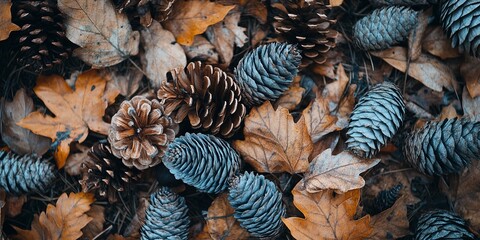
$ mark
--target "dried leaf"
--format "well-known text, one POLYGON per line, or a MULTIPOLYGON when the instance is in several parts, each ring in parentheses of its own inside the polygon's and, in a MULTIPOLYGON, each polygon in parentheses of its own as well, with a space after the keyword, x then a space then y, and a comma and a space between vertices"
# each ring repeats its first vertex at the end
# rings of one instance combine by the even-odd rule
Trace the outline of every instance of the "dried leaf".
POLYGON ((439 116, 438 115, 438 120, 442 120, 454 118, 460 118, 460 117, 457 113, 453 103, 443 108, 439 116))
POLYGON ((466 90, 465 88, 462 95, 462 106, 464 113, 464 117, 471 119, 472 121, 476 121, 480 120, 480 96, 474 98, 470 97, 470 96, 466 90))
POLYGON ((72 176, 77 176, 82 174, 82 164, 88 161, 91 161, 89 157, 88 156, 88 151, 91 149, 87 147, 77 143, 75 143, 74 147, 78 149, 77 153, 70 154, 66 160, 66 163, 64 167, 65 172, 72 176))
POLYGON ((356 220, 353 219, 357 209, 358 203, 360 199, 360 190, 353 190, 343 194, 336 194, 331 190, 322 191, 317 193, 308 193, 303 187, 300 181, 292 191, 294 197, 293 204, 304 214, 305 218, 293 217, 282 219, 294 238, 298 240, 311 239, 347 239, 352 240, 368 238, 372 231, 370 224, 370 216, 368 215, 356 220))
POLYGON ((0 233, 3 233, 3 227, 6 214, 5 210, 6 202, 6 193, 4 189, 2 188, 0 188, 0 233))
POLYGON ((207 226, 208 232, 212 239, 218 240, 239 239, 248 239, 249 234, 246 230, 241 227, 239 223, 233 216, 234 210, 229 203, 227 199, 228 195, 224 193, 217 197, 212 203, 208 210, 207 221, 207 226))
POLYGON ((409 220, 407 216, 407 196, 400 196, 396 201, 394 205, 388 209, 376 215, 371 217, 371 224, 373 227, 373 232, 369 239, 379 240, 388 239, 398 239, 407 235, 410 234, 409 227, 409 220))
POLYGON ((15 196, 9 195, 6 199, 6 204, 4 204, 5 208, 4 209, 5 213, 9 218, 13 218, 16 217, 22 213, 22 210, 23 206, 27 200, 27 196, 25 195, 15 196))
POLYGON ((414 61, 418 59, 422 52, 422 43, 423 37, 427 28, 428 24, 429 17, 433 14, 431 8, 429 9, 421 12, 417 14, 417 23, 415 27, 410 33, 408 39, 408 56, 410 57, 411 61, 414 61))
POLYGON ((145 49, 144 55, 142 57, 143 69, 147 77, 154 88, 158 88, 166 80, 167 72, 175 68, 179 68, 183 69, 186 65, 187 62, 185 53, 183 49, 175 40, 174 36, 170 31, 163 29, 161 25, 157 21, 153 21, 149 28, 146 28, 141 31, 142 40, 142 44, 145 49))
POLYGON ((57 166, 62 168, 70 150, 69 144, 74 141, 81 143, 85 140, 88 134, 88 129, 106 135, 108 130, 109 125, 102 120, 107 103, 103 98, 106 81, 96 70, 89 70, 79 75, 75 85, 75 91, 71 89, 61 77, 57 75, 47 76, 39 76, 34 90, 36 94, 56 117, 45 115, 40 112, 33 112, 16 124, 22 127, 26 128, 37 134, 51 138, 57 146, 56 156, 57 166))
POLYGON ((60 11, 66 15, 65 23, 66 27, 66 37, 74 43, 81 47, 74 50, 74 54, 90 65, 96 68, 111 66, 119 63, 129 57, 137 54, 140 37, 138 31, 133 31, 126 15, 118 12, 111 1, 73 0, 58 0, 58 6, 60 11))
POLYGON ((255 0, 239 0, 239 4, 242 8, 242 15, 249 16, 251 16, 257 19, 261 24, 265 24, 267 23, 267 19, 268 11, 266 7, 261 1, 255 0))
POLYGON ((145 222, 146 214, 146 210, 149 206, 149 202, 148 199, 144 198, 140 198, 138 206, 135 213, 134 217, 124 232, 124 236, 128 238, 140 238, 140 230, 143 225, 145 222))
POLYGON ((229 66, 232 59, 234 50, 234 44, 238 47, 242 47, 248 39, 244 32, 247 28, 239 27, 238 25, 241 16, 241 12, 236 11, 232 11, 225 17, 223 21, 215 24, 209 27, 205 33, 208 39, 215 47, 217 51, 222 62, 229 66))
POLYGON ((178 43, 188 46, 192 45, 194 36, 205 32, 208 27, 209 26, 222 21, 230 10, 236 6, 224 6, 217 3, 204 0, 186 1, 188 0, 177 0, 170 15, 168 20, 164 22, 164 26, 174 34, 178 43))
MULTIPOLYGON (((129 98, 137 91, 140 86, 141 81, 143 77, 143 72, 137 68, 131 68, 123 74, 118 71, 105 71, 101 74, 105 74, 105 78, 107 78, 107 83, 105 93, 109 93, 116 96, 119 94, 127 98, 129 98)), ((106 97, 106 99, 112 99, 111 97, 106 97)), ((108 101, 109 104, 113 104, 113 102, 108 101)))
POLYGON ((107 240, 126 240, 128 239, 123 236, 118 234, 112 234, 108 236, 107 240))
POLYGON ((92 219, 82 230, 83 235, 81 239, 85 239, 86 240, 90 239, 94 239, 97 235, 103 231, 103 226, 105 222, 105 215, 104 213, 105 209, 103 206, 97 205, 92 205, 90 209, 86 214, 86 215, 92 219))
POLYGON ((343 0, 329 0, 329 5, 333 7, 340 6, 343 2, 343 0))
POLYGON ((444 32, 441 26, 435 26, 428 29, 426 35, 422 41, 422 48, 431 54, 438 57, 442 59, 453 58, 460 56, 457 48, 452 48, 451 40, 444 32))
POLYGON ((318 142, 321 138, 330 133, 342 129, 336 125, 337 117, 331 115, 328 106, 328 102, 325 98, 317 97, 303 112, 302 114, 305 118, 308 131, 314 143, 318 142))
POLYGON ((263 105, 253 108, 245 120, 244 134, 245 140, 238 140, 234 142, 234 147, 242 156, 246 162, 253 166, 256 171, 260 172, 277 173, 281 172, 298 173, 305 172, 308 168, 308 158, 313 148, 311 140, 303 116, 296 124, 288 110, 282 107, 274 110, 270 102, 266 101, 263 105))
POLYGON ((89 193, 71 193, 67 196, 64 192, 57 201, 56 206, 49 204, 45 212, 42 212, 39 216, 35 214, 31 230, 25 230, 14 227, 18 234, 15 237, 16 239, 25 240, 39 239, 44 240, 76 240, 82 236, 81 228, 82 229, 93 219, 85 214, 90 210, 90 206, 94 201, 93 195, 89 193))
POLYGON ((194 37, 193 45, 189 46, 183 46, 183 48, 186 54, 187 58, 191 61, 197 61, 197 60, 205 62, 207 64, 218 64, 219 58, 219 56, 215 49, 215 48, 206 38, 201 35, 198 35, 194 37))
POLYGON ((465 79, 466 85, 468 92, 472 98, 476 98, 476 97, 480 96, 480 60, 476 58, 467 56, 466 55, 465 59, 460 68, 460 72, 463 78, 465 79))
POLYGON ((18 154, 23 155, 34 153, 41 157, 50 147, 51 142, 48 138, 37 135, 33 133, 29 130, 21 127, 16 124, 19 121, 24 118, 29 114, 34 111, 34 106, 33 101, 26 93, 25 89, 21 89, 16 92, 12 102, 5 102, 2 115, 1 130, 1 138, 12 150, 18 154))
POLYGON ((299 103, 301 102, 305 89, 299 86, 292 85, 289 89, 286 90, 274 104, 274 107, 277 108, 280 106, 289 110, 290 111, 294 110, 299 103))
MULTIPOLYGON (((411 61, 409 67, 408 75, 423 83, 426 86, 436 91, 442 91, 443 86, 449 90, 452 91, 456 88, 454 79, 456 79, 451 69, 442 62, 435 58, 425 54, 421 54, 416 61, 411 61)), ((400 71, 405 72, 407 67, 407 49, 402 47, 394 47, 383 51, 371 52, 372 55, 379 57, 400 71)))
POLYGON ((10 9, 12 4, 9 1, 5 0, 0 0, 0 41, 2 41, 8 38, 10 33, 10 32, 20 30, 20 27, 11 22, 11 13, 10 9))
POLYGON ((332 189, 338 192, 343 193, 355 189, 361 188, 365 185, 365 181, 359 174, 371 168, 380 162, 380 159, 361 159, 350 153, 345 151, 333 157, 331 149, 327 149, 312 160, 309 170, 305 175, 303 180, 304 186, 308 192, 312 193, 324 190, 332 189))

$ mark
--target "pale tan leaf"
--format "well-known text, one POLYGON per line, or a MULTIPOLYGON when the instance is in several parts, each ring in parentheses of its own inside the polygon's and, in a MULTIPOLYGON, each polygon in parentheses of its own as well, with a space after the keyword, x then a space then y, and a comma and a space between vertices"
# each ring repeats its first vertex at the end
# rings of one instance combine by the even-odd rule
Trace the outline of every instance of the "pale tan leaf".
POLYGON ((305 89, 299 86, 295 86, 293 85, 288 89, 275 101, 274 106, 276 109, 280 106, 287 109, 291 111, 296 108, 297 105, 301 102, 305 89))
POLYGON ((225 193, 217 197, 212 203, 208 210, 207 219, 207 226, 208 232, 212 239, 219 240, 225 240, 248 239, 249 234, 246 230, 242 228, 237 220, 233 216, 234 210, 229 203, 227 197, 229 196, 225 193))
POLYGON ((331 190, 322 191, 317 193, 310 193, 305 189, 302 188, 302 182, 299 182, 292 191, 294 198, 293 202, 296 208, 304 214, 305 218, 294 217, 282 218, 282 220, 290 231, 293 237, 298 240, 317 239, 323 240, 340 239, 359 240, 368 238, 372 231, 370 224, 370 216, 368 215, 356 220, 354 218, 360 198, 360 190, 353 190, 343 194, 336 194, 331 190))
POLYGON ((151 84, 154 88, 158 88, 166 79, 168 71, 177 68, 183 69, 186 65, 187 62, 185 53, 183 49, 175 40, 174 36, 170 31, 163 29, 161 25, 157 21, 153 21, 149 28, 146 28, 141 31, 142 39, 142 44, 145 50, 144 54, 141 58, 144 71, 151 84))
MULTIPOLYGON (((455 77, 451 69, 446 65, 444 63, 433 57, 425 54, 421 54, 416 61, 410 62, 408 75, 423 83, 426 86, 436 91, 442 91, 443 87, 451 91, 453 91, 456 87, 455 77)), ((407 68, 407 49, 400 47, 394 47, 383 51, 371 52, 371 54, 382 59, 400 71, 405 72, 407 68)))
POLYGON ((97 205, 92 205, 91 208, 86 214, 88 216, 93 219, 81 230, 83 234, 81 239, 85 239, 86 240, 90 239, 94 239, 97 235, 103 231, 103 226, 105 222, 105 215, 104 213, 105 209, 103 206, 97 205))
POLYGON ((78 148, 78 152, 76 153, 71 154, 67 157, 64 169, 69 175, 73 176, 77 176, 82 174, 82 164, 88 161, 91 161, 88 155, 89 148, 83 145, 76 143, 74 143, 74 148, 78 148))
POLYGON ((12 218, 16 217, 22 213, 23 206, 27 201, 27 197, 26 195, 22 195, 18 196, 9 195, 6 199, 4 206, 4 213, 7 217, 12 218))
POLYGON ((330 133, 342 129, 336 125, 337 117, 330 115, 330 111, 328 107, 328 102, 326 98, 317 97, 303 112, 302 114, 305 118, 307 127, 313 142, 315 143, 318 142, 321 138, 330 133))
POLYGON ((307 171, 308 167, 308 158, 313 148, 311 139, 309 134, 303 116, 296 124, 288 110, 280 106, 276 111, 268 100, 263 105, 253 108, 245 120, 244 135, 246 140, 238 140, 234 142, 234 147, 242 156, 246 162, 253 166, 256 171, 260 172, 277 173, 281 172, 300 173, 307 171))
POLYGON ((70 193, 70 195, 63 193, 57 201, 56 206, 49 204, 45 212, 42 212, 39 217, 36 214, 32 226, 32 230, 25 230, 14 227, 18 234, 14 237, 17 239, 26 240, 38 239, 45 240, 75 240, 81 237, 82 233, 81 229, 93 219, 85 214, 90 210, 90 206, 94 201, 93 195, 89 193, 70 193))
POLYGON ((35 134, 29 130, 18 126, 16 123, 28 115, 35 110, 34 107, 33 101, 26 93, 25 89, 19 89, 15 95, 12 102, 4 102, 3 112, 1 114, 2 117, 1 122, 1 139, 15 152, 21 155, 32 154, 34 153, 41 157, 49 149, 51 142, 48 138, 41 136, 35 134))
POLYGON ((462 106, 464 113, 464 117, 471 119, 473 121, 479 121, 480 119, 480 96, 474 98, 470 97, 470 96, 466 90, 465 88, 462 95, 462 106))
POLYGON ((442 27, 437 25, 438 26, 433 26, 428 29, 424 38, 422 42, 422 48, 431 54, 438 57, 442 59, 454 58, 460 56, 457 48, 453 48, 451 42, 450 38, 444 32, 442 27))
POLYGON ((189 46, 183 46, 183 48, 185 52, 188 59, 192 61, 195 60, 203 61, 207 64, 218 64, 219 59, 219 55, 216 51, 214 46, 207 39, 201 35, 198 35, 194 37, 193 45, 189 46))
POLYGON ((2 41, 8 38, 10 33, 10 32, 20 30, 20 27, 11 22, 11 14, 10 7, 11 9, 11 4, 9 1, 5 0, 0 0, 0 41, 2 41))
POLYGON ((114 65, 124 60, 129 57, 137 54, 140 37, 138 31, 133 31, 126 15, 118 12, 111 1, 79 0, 58 0, 58 7, 63 14, 66 15, 65 23, 66 27, 66 35, 69 40, 81 47, 74 50, 74 54, 90 65, 97 68, 105 67, 114 65))
POLYGON ((468 92, 472 98, 476 98, 476 97, 480 96, 480 59, 478 59, 473 57, 465 56, 464 62, 462 63, 460 68, 460 72, 463 78, 465 79, 466 85, 468 92))
POLYGON ((340 6, 343 2, 343 0, 329 0, 329 5, 333 7, 335 7, 340 6))
POLYGON ((365 184, 365 180, 359 175, 363 172, 371 168, 380 162, 380 159, 365 159, 359 158, 349 152, 345 151, 337 155, 332 155, 331 149, 327 149, 312 160, 309 170, 305 175, 303 179, 304 185, 308 192, 316 192, 331 189, 343 193, 355 189, 362 188, 365 184))
POLYGON ((441 112, 439 116, 438 115, 438 120, 442 120, 456 118, 460 117, 457 113, 455 107, 451 104, 445 107, 443 107, 441 112))
POLYGON ((164 22, 165 28, 172 32, 179 44, 190 46, 193 42, 194 36, 202 33, 206 31, 207 27, 223 20, 229 11, 236 6, 225 6, 218 3, 202 0, 189 1, 185 0, 177 0, 173 8, 172 13, 167 21, 164 22))
POLYGON ((377 240, 392 239, 398 239, 412 233, 409 230, 409 220, 407 216, 407 196, 401 196, 396 200, 394 205, 388 209, 378 214, 371 217, 371 225, 373 228, 373 232, 369 239, 377 240))

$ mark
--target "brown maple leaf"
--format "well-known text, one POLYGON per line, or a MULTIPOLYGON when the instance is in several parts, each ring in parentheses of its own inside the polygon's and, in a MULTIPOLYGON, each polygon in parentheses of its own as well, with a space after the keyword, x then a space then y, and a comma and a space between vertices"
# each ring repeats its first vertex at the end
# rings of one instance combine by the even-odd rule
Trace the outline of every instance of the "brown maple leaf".
POLYGON ((63 193, 56 202, 56 206, 49 204, 45 212, 42 212, 39 216, 35 214, 34 219, 32 223, 31 230, 25 230, 15 227, 14 227, 18 234, 14 237, 17 239, 22 240, 75 240, 82 236, 82 229, 93 219, 85 214, 90 210, 90 206, 94 201, 93 195, 89 193, 70 193, 70 195, 63 193))
POLYGON ((359 174, 371 168, 380 162, 380 159, 363 159, 345 151, 333 157, 331 149, 327 149, 312 160, 309 170, 305 175, 302 182, 307 191, 312 193, 324 190, 332 189, 338 192, 343 193, 355 189, 361 188, 365 185, 365 181, 359 174))
POLYGON ((315 143, 319 141, 323 137, 329 133, 340 130, 342 129, 336 125, 337 117, 330 115, 330 111, 328 105, 328 101, 326 98, 318 97, 303 111, 302 115, 305 117, 307 127, 313 142, 315 143))
POLYGON ((353 190, 343 194, 336 194, 331 190, 322 191, 317 193, 308 193, 303 187, 300 181, 292 191, 294 198, 293 204, 304 214, 305 218, 294 217, 286 218, 282 218, 282 220, 290 231, 293 237, 298 240, 309 239, 347 239, 352 240, 368 238, 372 231, 370 224, 370 216, 368 215, 356 220, 353 219, 357 209, 358 203, 360 199, 360 190, 353 190))
POLYGON ((194 36, 205 32, 209 26, 222 21, 230 10, 236 6, 225 6, 221 4, 204 0, 197 1, 177 0, 173 8, 172 13, 164 23, 165 28, 172 32, 176 38, 177 42, 183 45, 190 46, 193 42, 194 36))
POLYGON ((8 38, 11 31, 15 31, 20 30, 20 27, 16 25, 11 22, 11 13, 10 9, 12 4, 9 1, 3 0, 1 1, 0 2, 0 41, 4 40, 8 38))
POLYGON ((245 140, 238 140, 233 143, 234 147, 242 156, 246 162, 253 166, 256 171, 260 172, 277 173, 281 172, 298 173, 305 172, 308 168, 308 159, 313 147, 313 145, 305 123, 305 119, 302 116, 299 121, 295 123, 292 116, 286 108, 278 107, 276 111, 268 100, 263 105, 253 108, 245 120, 244 132, 245 140))
POLYGON ((393 206, 376 215, 371 217, 371 224, 373 227, 373 232, 369 239, 375 240, 392 239, 397 239, 405 236, 410 234, 409 227, 409 220, 407 216, 407 198, 405 195, 398 198, 393 206))
POLYGON ((21 127, 26 128, 37 134, 51 138, 57 146, 55 157, 59 168, 63 167, 70 151, 69 143, 76 141, 80 143, 84 141, 88 135, 88 129, 106 135, 108 131, 109 124, 105 123, 102 119, 107 105, 107 100, 103 96, 106 84, 106 80, 100 76, 96 70, 89 70, 79 75, 76 81, 74 91, 69 87, 62 77, 57 75, 47 76, 39 76, 34 90, 36 94, 56 117, 49 116, 37 111, 32 113, 17 123, 21 127))

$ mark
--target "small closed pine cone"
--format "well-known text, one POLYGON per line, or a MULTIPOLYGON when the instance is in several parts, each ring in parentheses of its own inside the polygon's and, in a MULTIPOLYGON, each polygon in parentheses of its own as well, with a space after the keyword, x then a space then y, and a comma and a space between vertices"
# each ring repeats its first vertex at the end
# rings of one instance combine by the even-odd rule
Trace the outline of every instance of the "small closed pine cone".
POLYGON ((136 96, 128 101, 124 101, 121 105, 119 110, 112 118, 108 139, 113 153, 116 157, 121 158, 124 164, 129 167, 133 166, 141 170, 154 166, 160 163, 168 144, 174 139, 178 131, 178 124, 175 123, 170 116, 165 114, 163 107, 157 100, 149 100, 145 97, 141 96, 136 96))
POLYGON ((119 192, 124 191, 125 185, 129 183, 133 180, 138 180, 140 176, 140 171, 134 168, 126 167, 119 158, 115 157, 112 153, 111 147, 105 143, 96 143, 90 150, 88 153, 89 160, 84 163, 82 167, 87 169, 86 173, 80 181, 83 191, 86 192, 97 189, 100 196, 105 196, 108 194, 116 194, 117 190, 119 192))
POLYGON ((176 69, 170 72, 173 78, 169 81, 163 83, 157 93, 157 96, 165 107, 165 112, 168 114, 173 113, 175 123, 180 123, 188 116, 189 121, 193 128, 200 128, 213 134, 219 134, 225 137, 230 137, 238 130, 246 114, 246 108, 242 101, 240 88, 233 79, 220 69, 209 65, 204 65, 200 62, 193 62, 188 64, 185 70, 176 69))
POLYGON ((399 184, 387 190, 382 190, 373 200, 371 211, 369 211, 370 214, 375 215, 393 206, 397 200, 399 196, 399 194, 402 188, 402 184, 399 184))
POLYGON ((300 67, 306 67, 312 64, 322 65, 327 59, 325 54, 336 45, 335 41, 338 34, 332 27, 335 21, 328 19, 326 13, 330 7, 320 0, 281 0, 282 4, 278 3, 274 5, 275 9, 274 23, 273 23, 275 31, 280 36, 282 40, 292 44, 296 44, 302 55, 302 62, 300 67))
POLYGON ((27 66, 31 69, 38 72, 52 68, 55 65, 59 64, 70 55, 73 44, 66 38, 62 15, 58 9, 55 1, 51 0, 19 0, 12 3, 12 21, 22 28, 14 35, 18 37, 18 50, 17 59, 21 65, 27 66))
POLYGON ((415 233, 414 240, 429 240, 452 239, 465 239, 463 240, 471 239, 475 239, 475 235, 468 231, 468 227, 465 221, 454 213, 444 210, 434 210, 425 213, 421 215, 418 221, 415 233))
POLYGON ((256 48, 251 52, 245 55, 240 61, 235 71, 236 80, 241 87, 244 102, 250 106, 259 105, 268 100, 274 101, 281 96, 284 91, 288 89, 294 78, 298 72, 298 68, 302 58, 299 51, 294 45, 285 43, 272 43, 260 46, 256 48))
POLYGON ((234 209, 234 217, 239 221, 240 225, 248 231, 253 237, 268 238, 272 239, 280 233, 283 229, 283 223, 281 219, 285 214, 286 211, 282 201, 282 195, 277 189, 274 183, 263 176, 252 173, 246 173, 232 179, 230 183, 228 199, 231 205, 234 209))
POLYGON ((406 161, 416 168, 420 172, 430 175, 443 175, 460 172, 474 160, 478 160, 478 156, 480 156, 480 122, 475 122, 465 119, 446 119, 439 122, 427 122, 423 127, 415 130, 406 137, 403 151, 405 156, 406 161))
POLYGON ((138 16, 142 17, 146 15, 150 15, 154 19, 160 22, 167 20, 173 8, 172 7, 176 0, 114 0, 114 4, 118 7, 117 8, 120 12, 124 12, 125 10, 132 9, 136 10, 138 16))
POLYGON ((406 40, 410 32, 417 25, 417 12, 407 7, 393 6, 374 10, 373 12, 355 23, 353 31, 354 39, 357 45, 364 50, 383 50, 391 47, 406 40))
POLYGON ((49 189, 47 187, 55 180, 56 176, 55 177, 56 170, 54 165, 50 162, 37 157, 25 155, 26 156, 19 156, 12 153, 8 153, 4 151, 0 151, 0 187, 4 188, 6 192, 17 195, 36 192, 45 192, 49 189))
POLYGON ((186 133, 186 135, 176 138, 169 146, 163 160, 164 164, 177 179, 181 179, 183 182, 192 186, 203 192, 214 193, 218 193, 228 188, 228 180, 238 173, 241 163, 240 157, 232 147, 225 141, 212 135, 200 134, 194 134, 186 133))
POLYGON ((402 6, 410 6, 425 5, 432 4, 436 2, 436 0, 370 0, 371 4, 375 6, 389 6, 393 5, 402 6))
POLYGON ((175 239, 188 239, 188 232, 190 221, 188 217, 188 208, 184 198, 172 192, 166 187, 162 187, 150 196, 150 204, 145 214, 145 222, 141 229, 141 240, 175 239))
POLYGON ((347 133, 348 139, 346 142, 349 150, 358 156, 365 158, 370 158, 379 152, 381 147, 385 145, 396 133, 402 124, 405 113, 405 106, 403 98, 398 88, 393 83, 385 82, 375 86, 363 96, 359 100, 354 109, 351 115, 347 133))
POLYGON ((476 0, 442 0, 441 9, 441 20, 444 30, 448 32, 452 40, 452 47, 458 47, 462 51, 476 57, 480 57, 480 39, 478 36, 478 29, 480 26, 480 21, 478 21, 478 16, 480 13, 480 1, 476 0))

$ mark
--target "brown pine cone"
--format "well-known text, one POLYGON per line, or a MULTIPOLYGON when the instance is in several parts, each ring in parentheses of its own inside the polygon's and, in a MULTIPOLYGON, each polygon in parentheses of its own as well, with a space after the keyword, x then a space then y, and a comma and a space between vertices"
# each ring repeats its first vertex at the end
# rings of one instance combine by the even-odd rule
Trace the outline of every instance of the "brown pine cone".
POLYGON ((117 9, 122 12, 127 9, 135 9, 138 16, 143 17, 146 15, 151 15, 152 18, 160 22, 167 20, 169 16, 172 11, 172 7, 176 0, 125 0, 121 1, 117 0, 114 0, 115 5, 117 5, 117 9))
POLYGON ((291 44, 298 44, 297 47, 301 52, 303 58, 300 67, 305 67, 311 64, 323 64, 326 60, 326 53, 336 45, 335 40, 338 34, 331 26, 336 21, 328 19, 327 15, 325 14, 329 7, 320 0, 281 0, 282 4, 274 4, 275 10, 274 23, 274 28, 281 38, 291 44))
POLYGON ((191 62, 184 70, 176 69, 170 72, 173 78, 168 81, 163 83, 157 93, 157 95, 164 105, 166 114, 174 113, 174 121, 179 124, 188 116, 189 121, 193 128, 200 128, 213 134, 219 134, 225 137, 231 137, 239 127, 246 113, 246 108, 241 101, 242 99, 240 89, 233 79, 220 69, 209 65, 204 65, 200 62, 191 62))
POLYGON ((125 185, 134 180, 138 180, 141 172, 134 168, 130 168, 124 165, 121 160, 113 155, 111 148, 107 143, 97 143, 89 150, 88 155, 89 159, 82 164, 82 168, 87 169, 86 174, 84 174, 83 179, 79 181, 82 186, 82 191, 87 192, 97 189, 100 196, 115 194, 117 190, 119 192, 124 191, 125 185))
POLYGON ((113 154, 117 157, 122 159, 124 164, 129 167, 133 166, 141 170, 154 166, 160 163, 168 144, 174 139, 178 131, 178 126, 169 115, 165 113, 162 105, 156 100, 151 101, 142 96, 137 96, 128 101, 124 101, 121 105, 119 110, 112 118, 108 139, 111 145, 113 154))

